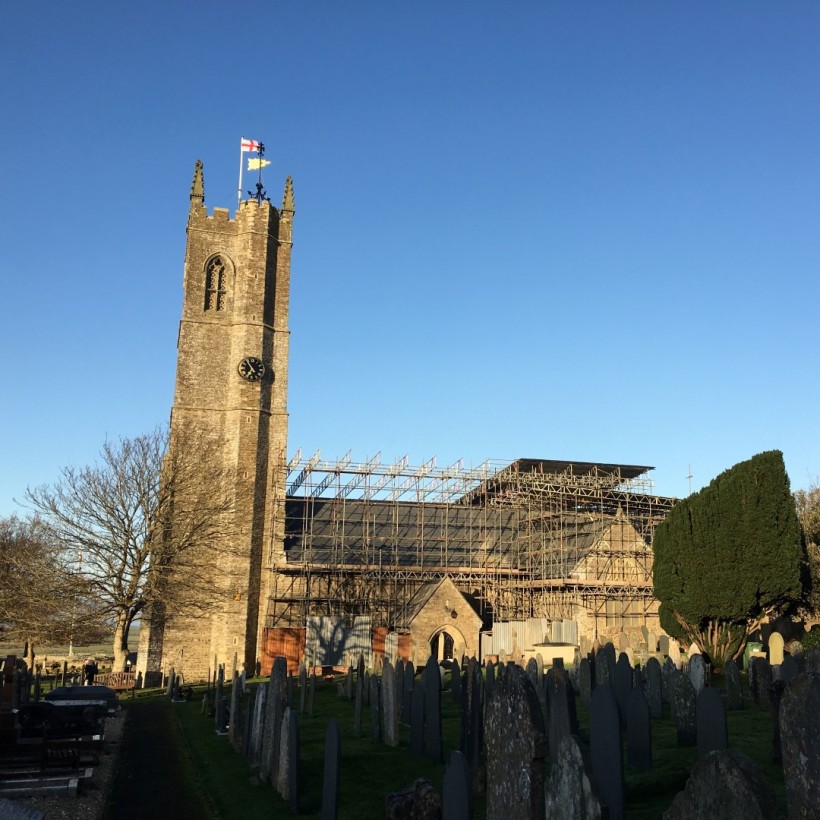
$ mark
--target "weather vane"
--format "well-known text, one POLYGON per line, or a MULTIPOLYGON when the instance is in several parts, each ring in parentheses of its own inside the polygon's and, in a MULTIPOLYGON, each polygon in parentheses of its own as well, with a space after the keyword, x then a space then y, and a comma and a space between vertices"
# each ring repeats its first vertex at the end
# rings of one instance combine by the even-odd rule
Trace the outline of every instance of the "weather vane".
MULTIPOLYGON (((262 183, 262 169, 267 163, 264 159, 265 144, 261 142, 257 142, 257 160, 253 163, 258 168, 258 180, 256 184, 256 192, 248 191, 249 198, 256 199, 259 204, 264 201, 270 201, 270 198, 267 196, 262 183)), ((252 162, 249 158, 249 167, 252 162)))

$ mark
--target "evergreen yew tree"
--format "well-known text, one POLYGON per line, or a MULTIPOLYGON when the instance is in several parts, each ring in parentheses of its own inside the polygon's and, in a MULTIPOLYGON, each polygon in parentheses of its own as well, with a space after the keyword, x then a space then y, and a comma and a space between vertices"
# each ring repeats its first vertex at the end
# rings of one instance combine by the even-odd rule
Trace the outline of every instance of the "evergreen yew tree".
POLYGON ((661 626, 673 637, 696 643, 717 667, 743 653, 749 635, 758 628, 764 617, 777 613, 800 598, 802 549, 800 529, 781 451, 767 451, 738 464, 716 477, 708 486, 679 503, 657 529, 653 540, 655 597, 661 602, 660 613, 661 626))

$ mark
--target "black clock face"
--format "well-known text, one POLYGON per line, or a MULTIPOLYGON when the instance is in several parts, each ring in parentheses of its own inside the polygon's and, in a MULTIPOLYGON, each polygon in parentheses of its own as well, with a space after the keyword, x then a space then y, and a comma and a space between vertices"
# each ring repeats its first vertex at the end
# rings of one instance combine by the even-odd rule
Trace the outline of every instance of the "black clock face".
POLYGON ((259 358, 253 357, 246 357, 238 364, 238 371, 240 376, 245 380, 253 382, 261 380, 265 373, 265 365, 259 358))

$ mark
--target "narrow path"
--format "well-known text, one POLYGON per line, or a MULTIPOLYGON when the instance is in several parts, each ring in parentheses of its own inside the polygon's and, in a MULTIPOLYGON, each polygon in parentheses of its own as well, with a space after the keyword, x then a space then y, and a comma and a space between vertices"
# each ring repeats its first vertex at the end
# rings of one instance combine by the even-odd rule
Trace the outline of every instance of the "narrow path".
POLYGON ((149 820, 172 817, 176 820, 212 820, 215 816, 199 785, 171 703, 163 698, 126 704, 127 716, 120 754, 108 801, 103 813, 103 820, 149 820))

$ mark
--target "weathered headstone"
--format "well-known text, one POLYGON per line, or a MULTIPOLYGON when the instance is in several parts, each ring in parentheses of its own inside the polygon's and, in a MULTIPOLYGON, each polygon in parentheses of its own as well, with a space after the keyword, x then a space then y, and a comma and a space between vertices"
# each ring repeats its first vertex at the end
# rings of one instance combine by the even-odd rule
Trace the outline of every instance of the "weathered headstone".
POLYGON ((322 820, 338 820, 338 804, 341 758, 341 744, 339 726, 336 718, 331 718, 328 723, 325 744, 323 781, 322 794, 322 820))
POLYGON ((673 693, 674 709, 674 716, 677 732, 677 741, 679 746, 694 746, 697 741, 696 696, 690 679, 687 675, 682 674, 677 677, 673 693))
POLYGON ((486 816, 508 820, 540 820, 544 815, 544 759, 546 752, 546 738, 542 714, 537 695, 528 675, 516 665, 504 669, 495 683, 494 698, 486 704, 485 736, 487 751, 487 779, 486 816))
POLYGON ((382 673, 381 699, 384 743, 388 746, 395 747, 399 745, 399 714, 396 688, 396 672, 390 660, 385 660, 382 673))
POLYGON ((769 638, 768 643, 769 655, 768 659, 771 666, 779 665, 783 662, 784 656, 784 641, 782 636, 776 632, 772 632, 769 638))
POLYGON ((565 670, 553 668, 547 672, 545 689, 547 694, 547 724, 548 746, 550 759, 554 764, 557 760, 561 741, 572 733, 568 705, 568 694, 567 689, 569 685, 565 670))
POLYGON ((797 661, 795 659, 791 654, 786 654, 780 666, 780 679, 786 685, 796 678, 800 672, 797 661))
POLYGON ((349 666, 347 675, 346 680, 345 691, 345 695, 348 700, 352 700, 353 696, 354 674, 354 670, 352 666, 349 666))
POLYGON ((424 684, 425 706, 424 710, 425 732, 425 755, 434 762, 440 764, 444 762, 442 734, 441 709, 441 675, 438 663, 435 657, 431 655, 428 660, 424 673, 424 684))
POLYGON ((598 820, 602 815, 601 804, 592 783, 591 766, 576 737, 570 736, 562 741, 558 751, 557 761, 551 766, 549 779, 545 787, 545 820, 598 820))
POLYGON ((648 651, 651 655, 657 651, 658 643, 658 638, 656 633, 649 631, 647 637, 647 645, 648 651))
POLYGON ((711 751, 720 751, 728 748, 728 727, 726 713, 720 693, 718 689, 706 686, 696 696, 696 724, 698 756, 703 757, 711 751))
POLYGON ((311 672, 309 685, 308 704, 308 714, 311 718, 314 713, 315 696, 316 688, 316 675, 311 672))
POLYGON ((662 676, 660 663, 655 657, 651 657, 647 660, 644 670, 644 691, 650 710, 650 714, 653 719, 658 719, 662 718, 662 706, 663 702, 662 693, 662 676))
POLYGON ((617 646, 619 652, 624 652, 631 647, 630 640, 627 634, 621 631, 618 636, 618 648, 617 646))
POLYGON ((662 685, 662 698, 664 702, 671 703, 672 699, 673 688, 678 671, 671 659, 667 657, 664 661, 661 667, 662 685))
POLYGON ((306 705, 308 682, 307 670, 303 660, 299 667, 299 690, 300 688, 299 709, 300 713, 304 714, 306 710, 306 705))
POLYGON ((264 733, 264 722, 266 714, 266 705, 269 688, 263 685, 258 685, 256 692, 256 697, 254 705, 254 713, 251 737, 250 760, 251 765, 255 767, 259 765, 262 747, 262 740, 264 733))
POLYGON ((175 686, 176 680, 175 671, 172 666, 169 670, 168 674, 166 692, 166 696, 170 699, 172 698, 175 690, 175 686))
POLYGON ((751 659, 750 670, 750 686, 756 707, 763 711, 770 711, 771 706, 770 697, 770 690, 773 680, 771 666, 765 658, 757 657, 751 659))
POLYGON ((804 672, 792 681, 784 691, 780 708, 780 742, 789 818, 802 818, 817 817, 820 800, 820 713, 820 676, 804 672))
POLYGON ((414 677, 415 671, 412 661, 408 661, 405 665, 403 671, 404 680, 402 694, 402 701, 401 722, 406 725, 409 725, 411 721, 412 703, 412 695, 414 684, 414 677))
POLYGON ((742 818, 746 820, 774 820, 780 816, 775 795, 767 779, 757 768, 750 758, 736 750, 710 752, 695 763, 684 790, 678 793, 669 809, 664 814, 664 820, 692 820, 696 818, 742 818))
POLYGON ((653 763, 652 754, 652 732, 650 707, 641 688, 633 688, 630 693, 627 708, 627 723, 628 727, 627 744, 627 757, 629 766, 639 771, 646 771, 652 768, 653 763))
POLYGON ((361 737, 361 726, 364 696, 364 679, 357 676, 355 691, 354 710, 354 723, 353 734, 356 738, 361 737))
POLYGON ((727 706, 727 710, 733 711, 743 709, 743 701, 740 672, 736 663, 730 659, 724 665, 724 685, 726 694, 727 706))
POLYGON ((624 787, 621 727, 617 701, 612 687, 607 684, 597 687, 593 692, 589 720, 591 763, 598 786, 601 803, 608 809, 610 820, 621 820, 624 816, 624 787))
POLYGON ((695 691, 696 695, 703 689, 706 683, 706 669, 705 662, 701 654, 697 653, 690 656, 688 675, 695 691))
POLYGON ((465 684, 462 694, 461 712, 462 716, 461 751, 463 751, 470 774, 470 780, 473 792, 479 792, 482 782, 481 771, 482 773, 481 759, 483 748, 483 681, 480 668, 475 659, 470 659, 467 666, 465 684))
POLYGON ((374 743, 379 743, 382 741, 381 726, 380 680, 374 673, 369 679, 369 696, 368 694, 371 729, 371 738, 374 743))
POLYGON ((530 658, 527 662, 526 667, 526 672, 531 681, 536 692, 539 692, 540 683, 540 679, 539 679, 537 663, 534 658, 530 658))
POLYGON ((469 768, 464 754, 459 751, 453 751, 444 775, 442 801, 442 820, 472 820, 472 790, 470 784, 469 768))
POLYGON ((588 658, 584 657, 580 661, 578 669, 578 674, 579 688, 581 703, 588 708, 591 702, 592 690, 592 669, 588 658))
POLYGON ((265 709, 264 729, 260 759, 259 777, 264 783, 276 777, 278 770, 278 760, 281 728, 281 723, 286 705, 286 686, 287 662, 284 657, 277 657, 274 661, 268 687, 265 709))
POLYGON ((410 727, 410 751, 412 755, 420 757, 424 756, 425 716, 425 685, 423 680, 415 683, 411 693, 412 701, 410 727))
POLYGON ((633 687, 633 671, 628 656, 622 652, 619 657, 615 668, 614 691, 618 706, 622 729, 627 727, 627 709, 629 696, 633 687))
POLYGON ((669 635, 663 634, 658 638, 658 650, 662 655, 667 656, 669 655, 670 643, 669 635))
POLYGON ((461 668, 457 659, 454 659, 451 666, 451 694, 453 703, 460 706, 461 700, 461 668))
POLYGON ((278 777, 278 790, 281 795, 289 804, 292 813, 298 814, 299 806, 299 788, 300 744, 298 717, 295 709, 291 707, 286 707, 282 723, 278 777))
POLYGON ((492 661, 486 663, 485 678, 485 688, 484 692, 485 698, 485 704, 489 702, 494 697, 495 673, 495 667, 492 661))
POLYGON ((681 663, 681 659, 680 646, 677 640, 670 638, 668 646, 668 656, 676 668, 680 669, 681 663))

